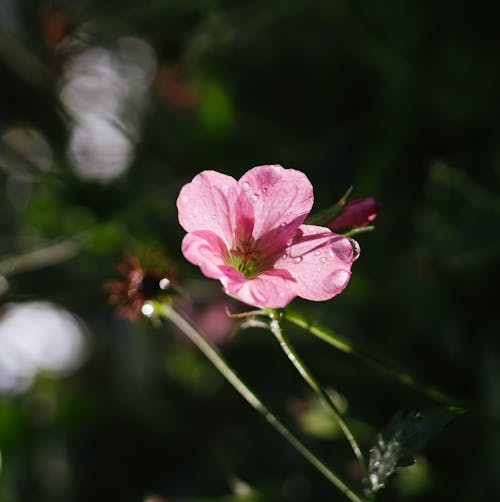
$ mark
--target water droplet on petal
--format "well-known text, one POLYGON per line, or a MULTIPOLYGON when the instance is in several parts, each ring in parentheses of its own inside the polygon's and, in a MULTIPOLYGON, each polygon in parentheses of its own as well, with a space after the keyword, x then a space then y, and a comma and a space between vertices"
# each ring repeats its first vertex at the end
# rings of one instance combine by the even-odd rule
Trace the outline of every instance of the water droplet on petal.
POLYGON ((250 188, 250 184, 246 181, 245 180, 242 184, 242 186, 243 190, 248 191, 250 188))
POLYGON ((281 255, 281 259, 285 259, 289 256, 288 255, 286 252, 281 255))
POLYGON ((286 226, 288 224, 286 222, 282 222, 280 225, 281 228, 282 226, 282 228, 286 226))
POLYGON ((257 201, 259 197, 258 194, 254 193, 250 198, 252 202, 256 202, 257 201))
POLYGON ((211 217, 213 217, 211 218, 215 220, 216 219, 216 215, 214 213, 211 217))
POLYGON ((261 191, 262 191, 262 192, 264 195, 267 191, 268 190, 267 187, 263 187, 261 191))
POLYGON ((359 257, 361 252, 359 243, 355 240, 351 238, 349 238, 349 240, 352 246, 353 252, 353 261, 357 260, 359 257))
POLYGON ((293 258, 293 263, 297 264, 302 262, 303 258, 300 256, 293 258))
POLYGON ((334 272, 325 278, 323 285, 326 291, 331 293, 335 293, 339 292, 344 288, 350 277, 349 271, 340 269, 334 272))
POLYGON ((314 252, 315 256, 319 256, 321 253, 322 252, 318 250, 314 252))
POLYGON ((324 257, 322 257, 318 260, 322 263, 326 263, 327 262, 327 258, 323 256, 324 257))

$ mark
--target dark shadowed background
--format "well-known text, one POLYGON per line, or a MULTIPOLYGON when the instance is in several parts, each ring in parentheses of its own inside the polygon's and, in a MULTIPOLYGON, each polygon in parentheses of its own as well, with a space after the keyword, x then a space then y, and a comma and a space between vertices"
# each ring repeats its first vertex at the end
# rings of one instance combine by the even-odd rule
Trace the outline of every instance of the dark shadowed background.
MULTIPOLYGON (((115 316, 102 284, 120 276, 114 267, 125 251, 138 256, 164 255, 188 296, 182 303, 254 389, 329 464, 356 485, 360 476, 345 441, 265 330, 254 328, 235 333, 236 325, 225 317, 224 307, 243 308, 222 296, 219 284, 204 277, 182 258, 175 200, 180 188, 201 170, 214 169, 238 177, 255 164, 276 163, 305 172, 315 187, 315 208, 327 207, 354 184, 354 197, 374 196, 385 204, 373 232, 358 236, 362 252, 345 293, 326 303, 293 302, 296 309, 401 363, 408 370, 454 395, 473 410, 450 424, 418 455, 415 467, 400 472, 379 495, 379 501, 492 501, 500 497, 500 355, 499 351, 500 81, 500 6, 478 1, 461 10, 455 2, 422 0, 367 2, 336 0, 213 1, 205 0, 125 0, 48 2, 0 0, 0 284, 3 312, 0 323, 0 502, 209 502, 252 501, 319 502, 345 499, 259 417, 181 335, 169 326, 155 327, 145 318, 132 322, 115 316)), ((433 408, 438 404, 285 323, 296 346, 351 419, 366 451, 394 412, 433 408)))

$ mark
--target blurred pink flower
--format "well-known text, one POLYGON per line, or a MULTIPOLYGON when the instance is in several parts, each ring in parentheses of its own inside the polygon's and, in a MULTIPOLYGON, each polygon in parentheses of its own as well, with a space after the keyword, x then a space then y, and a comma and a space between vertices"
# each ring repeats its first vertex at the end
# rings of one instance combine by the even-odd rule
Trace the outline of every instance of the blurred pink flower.
POLYGON ((330 229, 335 230, 346 229, 366 226, 370 224, 377 216, 382 207, 382 203, 373 198, 369 197, 370 198, 363 198, 351 201, 345 205, 341 213, 336 217, 327 225, 330 229))
POLYGON ((180 224, 188 232, 182 243, 183 255, 192 263, 198 266, 207 277, 219 279, 227 293, 250 305, 274 308, 284 307, 297 296, 314 301, 327 300, 341 292, 349 282, 351 265, 357 256, 351 240, 324 227, 302 224, 313 206, 313 191, 311 183, 303 173, 292 169, 285 169, 279 165, 266 165, 252 168, 238 181, 231 177, 214 171, 204 171, 183 187, 177 200, 180 224))

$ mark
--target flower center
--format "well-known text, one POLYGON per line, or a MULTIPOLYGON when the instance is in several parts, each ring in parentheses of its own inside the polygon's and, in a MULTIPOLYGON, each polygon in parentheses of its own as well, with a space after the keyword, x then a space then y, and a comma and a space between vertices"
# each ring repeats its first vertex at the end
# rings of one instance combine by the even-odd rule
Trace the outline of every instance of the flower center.
POLYGON ((226 259, 226 263, 242 273, 248 279, 255 277, 260 272, 261 268, 259 261, 260 253, 247 245, 238 245, 235 249, 231 249, 226 259))

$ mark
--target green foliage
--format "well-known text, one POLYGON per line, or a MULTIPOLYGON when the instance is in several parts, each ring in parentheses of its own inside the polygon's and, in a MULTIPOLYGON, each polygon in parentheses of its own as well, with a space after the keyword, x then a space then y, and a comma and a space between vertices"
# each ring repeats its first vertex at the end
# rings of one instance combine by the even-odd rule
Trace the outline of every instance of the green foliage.
POLYGON ((376 443, 370 451, 368 471, 365 481, 368 493, 376 492, 385 486, 386 481, 400 468, 411 466, 415 461, 415 455, 436 435, 440 432, 445 425, 451 421, 455 414, 451 408, 439 408, 421 412, 409 412, 406 416, 400 411, 395 414, 383 431, 378 434, 376 443))

